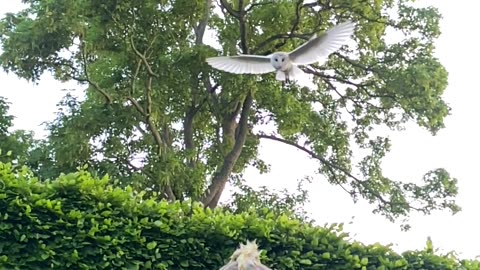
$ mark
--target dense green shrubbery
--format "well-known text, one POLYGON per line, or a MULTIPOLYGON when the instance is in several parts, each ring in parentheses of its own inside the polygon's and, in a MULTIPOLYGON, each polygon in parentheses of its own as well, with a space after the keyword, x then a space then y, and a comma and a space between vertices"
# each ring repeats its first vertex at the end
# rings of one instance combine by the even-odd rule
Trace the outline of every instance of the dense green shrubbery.
MULTIPOLYGON (((4 269, 199 269, 219 269, 226 261, 239 242, 255 238, 264 251, 262 262, 276 269, 461 269, 460 263, 454 258, 436 255, 430 250, 406 253, 402 256, 379 244, 368 246, 350 242, 347 235, 337 226, 322 228, 300 223, 285 216, 274 216, 266 211, 263 218, 252 212, 234 215, 217 210, 213 211, 197 206, 193 207, 193 213, 188 203, 171 204, 145 199, 128 189, 115 188, 107 178, 95 179, 85 172, 65 175, 46 183, 37 181, 27 169, 13 170, 10 165, 0 163, 0 266, 4 269)), ((460 262, 469 270, 480 269, 479 261, 460 262)))

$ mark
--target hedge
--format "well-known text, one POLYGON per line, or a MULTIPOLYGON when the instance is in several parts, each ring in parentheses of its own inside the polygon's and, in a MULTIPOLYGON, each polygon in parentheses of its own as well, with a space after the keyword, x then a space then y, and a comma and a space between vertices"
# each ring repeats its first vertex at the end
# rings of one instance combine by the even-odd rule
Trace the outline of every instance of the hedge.
POLYGON ((353 241, 341 230, 341 226, 318 227, 302 223, 287 216, 275 216, 265 208, 262 215, 250 212, 234 215, 219 209, 213 211, 190 203, 170 203, 145 198, 128 188, 120 188, 107 178, 95 178, 84 171, 61 176, 52 181, 40 182, 26 169, 14 170, 10 164, 0 163, 0 269, 166 269, 215 270, 225 264, 240 242, 255 239, 262 250, 262 262, 274 269, 328 269, 332 270, 351 269, 466 269, 471 270, 480 269, 479 261, 459 261, 455 257, 438 255, 430 250, 407 252, 401 255, 380 244, 366 245, 353 241))

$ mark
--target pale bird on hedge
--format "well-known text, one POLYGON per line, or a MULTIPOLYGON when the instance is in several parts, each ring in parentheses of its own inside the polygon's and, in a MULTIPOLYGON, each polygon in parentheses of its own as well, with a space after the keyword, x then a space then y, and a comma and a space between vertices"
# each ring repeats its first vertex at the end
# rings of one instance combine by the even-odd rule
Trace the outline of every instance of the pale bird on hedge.
POLYGON ((232 254, 230 258, 230 262, 218 270, 272 270, 260 262, 260 253, 257 245, 254 240, 253 242, 247 241, 246 245, 240 244, 240 247, 232 254))
POLYGON ((276 79, 280 81, 288 81, 304 74, 304 72, 297 66, 315 64, 313 63, 323 64, 327 59, 330 54, 339 50, 341 46, 345 45, 352 35, 355 27, 354 23, 347 21, 333 27, 320 36, 315 35, 306 42, 291 52, 276 52, 267 56, 255 55, 250 55, 224 56, 207 58, 206 61, 209 65, 216 69, 236 74, 263 74, 272 72, 276 72, 276 79))

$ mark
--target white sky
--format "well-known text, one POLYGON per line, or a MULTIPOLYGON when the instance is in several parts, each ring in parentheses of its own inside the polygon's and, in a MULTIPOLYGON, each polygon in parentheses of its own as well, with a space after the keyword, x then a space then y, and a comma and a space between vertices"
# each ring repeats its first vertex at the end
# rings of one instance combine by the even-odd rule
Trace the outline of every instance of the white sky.
MULTIPOLYGON (((437 212, 429 216, 412 215, 411 220, 412 229, 407 232, 401 232, 398 224, 392 224, 381 216, 372 214, 372 206, 362 202, 354 204, 347 193, 326 183, 321 176, 315 175, 316 163, 304 154, 290 147, 267 141, 262 144, 261 156, 271 164, 271 173, 260 176, 253 170, 248 170, 246 175, 253 186, 266 185, 276 189, 295 188, 297 180, 307 175, 314 176, 314 183, 309 187, 311 200, 307 209, 320 224, 338 222, 344 222, 346 231, 356 240, 366 243, 394 244, 394 249, 400 252, 410 249, 423 249, 428 235, 432 238, 434 246, 444 252, 455 251, 463 258, 473 258, 480 254, 480 234, 478 230, 480 223, 477 219, 478 207, 480 205, 478 173, 475 158, 480 151, 475 110, 480 95, 475 86, 479 75, 477 66, 480 61, 478 51, 478 23, 477 19, 480 2, 472 0, 442 1, 425 0, 420 2, 438 7, 444 18, 441 22, 442 35, 436 42, 436 54, 449 73, 449 85, 444 97, 452 108, 452 114, 445 120, 446 128, 442 130, 434 137, 424 130, 417 127, 413 124, 404 132, 394 132, 390 134, 393 146, 383 164, 385 175, 394 179, 402 180, 417 181, 429 170, 440 167, 446 168, 452 176, 458 178, 460 191, 458 202, 464 210, 454 216, 437 212), (348 224, 352 216, 356 216, 352 224, 348 224)), ((76 88, 76 83, 62 84, 45 75, 38 86, 19 79, 14 75, 0 72, 1 96, 5 97, 12 103, 10 113, 16 116, 14 128, 34 130, 39 137, 45 135, 40 123, 54 119, 55 106, 66 93, 60 90, 76 88)), ((20 0, 4 0, 0 8, 0 18, 6 12, 17 12, 23 7, 20 0)))

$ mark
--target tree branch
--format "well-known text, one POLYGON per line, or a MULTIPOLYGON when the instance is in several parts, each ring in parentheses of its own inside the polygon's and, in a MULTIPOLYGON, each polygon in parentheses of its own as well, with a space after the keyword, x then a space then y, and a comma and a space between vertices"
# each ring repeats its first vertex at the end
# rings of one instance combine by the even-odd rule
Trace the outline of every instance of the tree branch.
POLYGON ((245 10, 247 13, 253 9, 254 8, 258 6, 266 5, 270 4, 274 4, 274 2, 272 1, 268 2, 266 2, 256 3, 250 4, 246 10, 245 10))
POLYGON ((144 118, 149 130, 151 131, 156 144, 157 144, 157 154, 161 154, 161 150, 164 145, 164 143, 160 134, 158 130, 152 120, 149 114, 147 114, 140 104, 132 97, 130 97, 126 98, 130 101, 137 110, 144 118))
POLYGON ((208 207, 213 208, 218 204, 219 199, 231 173, 236 162, 240 156, 247 136, 248 130, 248 120, 250 109, 252 105, 253 101, 253 97, 250 90, 243 103, 239 125, 239 129, 238 136, 235 141, 233 148, 226 156, 223 163, 221 168, 215 175, 202 201, 204 205, 208 207))
POLYGON ((135 124, 135 126, 137 129, 142 135, 143 136, 147 136, 147 134, 145 130, 139 125, 141 124, 135 124))
POLYGON ((130 91, 129 96, 132 97, 134 96, 135 90, 135 83, 138 77, 139 72, 141 67, 142 61, 143 60, 138 60, 137 63, 134 74, 133 75, 131 79, 130 91))
POLYGON ((113 103, 113 98, 104 90, 95 82, 94 82, 89 79, 85 78, 81 78, 74 75, 68 75, 70 78, 79 82, 86 82, 90 85, 94 87, 94 89, 98 91, 102 96, 104 96, 107 101, 107 104, 109 104, 113 103))
POLYGON ((157 145, 157 154, 160 155, 162 151, 162 148, 165 144, 164 139, 163 141, 159 131, 155 125, 151 117, 151 108, 152 104, 151 97, 151 90, 152 92, 151 85, 152 77, 150 77, 147 84, 146 91, 145 89, 146 95, 146 108, 147 108, 145 116, 148 126, 153 135, 155 141, 157 145))
MULTIPOLYGON (((143 173, 152 180, 156 179, 156 177, 151 173, 144 168, 139 168, 132 164, 129 160, 125 160, 125 161, 129 167, 137 171, 139 171, 143 173)), ((168 201, 175 201, 176 199, 176 197, 172 190, 170 185, 167 185, 165 188, 165 196, 168 201)))
POLYGON ((153 71, 147 60, 145 54, 140 53, 136 47, 133 40, 133 35, 130 35, 130 43, 133 50, 136 55, 142 60, 145 67, 149 75, 154 77, 158 79, 159 75, 153 72, 153 71))
POLYGON ((300 38, 308 41, 310 34, 301 34, 291 33, 289 34, 278 34, 271 36, 259 44, 253 51, 251 52, 255 54, 259 52, 268 45, 275 41, 282 39, 300 38))
MULTIPOLYGON (((273 42, 279 40, 283 41, 275 45, 273 49, 276 50, 280 48, 285 45, 288 40, 294 38, 300 38, 306 40, 315 33, 318 29, 315 29, 312 33, 308 33, 300 34, 295 33, 297 30, 301 20, 301 11, 305 6, 303 4, 303 0, 298 0, 296 3, 296 13, 294 21, 292 23, 292 27, 288 33, 282 34, 277 34, 272 36, 268 38, 257 46, 251 53, 257 53, 265 47, 273 42)), ((269 51, 264 54, 269 54, 273 51, 269 51)))
POLYGON ((305 147, 299 145, 294 142, 289 141, 285 139, 281 138, 271 135, 262 134, 258 134, 257 137, 276 141, 281 142, 288 145, 296 147, 298 149, 303 151, 308 154, 312 157, 316 159, 317 159, 324 164, 334 168, 344 173, 348 176, 356 181, 360 182, 364 182, 353 175, 345 169, 337 165, 330 163, 329 161, 310 150, 305 147))
MULTIPOLYGON (((362 180, 352 174, 346 169, 342 167, 330 162, 324 158, 318 155, 305 147, 301 146, 294 142, 281 138, 271 135, 262 134, 258 134, 257 137, 271 140, 279 142, 295 147, 300 150, 308 154, 312 157, 318 160, 325 165, 335 179, 335 173, 333 169, 340 171, 344 174, 350 178, 356 183, 365 188, 365 190, 379 200, 382 204, 387 205, 393 207, 396 205, 390 201, 386 199, 377 191, 371 189, 368 185, 368 180, 362 180)), ((408 208, 414 210, 419 211, 422 210, 417 208, 410 206, 412 205, 407 205, 408 208)), ((348 191, 342 187, 345 191, 351 195, 357 194, 355 191, 348 191)), ((341 184, 340 182, 336 184, 341 184)))
POLYGON ((151 76, 147 79, 144 91, 145 99, 145 108, 146 116, 149 117, 151 116, 152 110, 152 78, 151 76))
POLYGON ((226 1, 228 0, 220 0, 221 6, 225 9, 226 9, 229 14, 238 19, 240 16, 239 12, 234 10, 231 5, 226 1))
MULTIPOLYGON (((135 54, 140 60, 138 64, 131 82, 131 93, 127 98, 134 106, 140 113, 144 118, 147 125, 153 136, 154 140, 157 145, 157 154, 160 155, 163 147, 165 143, 160 133, 155 124, 151 118, 152 108, 152 102, 151 95, 153 90, 152 85, 153 77, 157 78, 160 76, 158 74, 154 73, 146 58, 145 54, 140 53, 136 47, 133 40, 133 34, 129 38, 131 47, 135 54), (133 96, 135 89, 135 83, 140 67, 140 62, 143 63, 148 74, 149 75, 144 89, 145 103, 145 108, 143 108, 133 96)), ((153 46, 154 41, 156 38, 155 36, 150 43, 147 50, 153 46)))
POLYGON ((353 60, 343 55, 338 52, 335 52, 332 54, 342 59, 351 65, 357 68, 359 68, 363 70, 371 73, 375 73, 376 72, 373 68, 364 66, 353 60))
POLYGON ((127 100, 131 102, 132 104, 143 117, 146 117, 146 114, 144 110, 138 102, 137 100, 136 100, 132 97, 127 97, 127 100))
POLYGON ((244 1, 242 0, 238 0, 239 2, 239 18, 238 16, 240 32, 241 47, 243 54, 248 54, 249 50, 247 42, 247 38, 246 21, 245 16, 246 12, 243 8, 244 1))
MULTIPOLYGON (((195 146, 193 138, 194 130, 193 126, 194 118, 197 113, 206 101, 208 93, 202 103, 197 105, 196 97, 199 92, 199 80, 195 80, 194 86, 192 88, 192 101, 187 110, 185 114, 183 125, 184 129, 183 133, 184 137, 185 149, 188 151, 193 151, 195 148, 195 146)), ((211 14, 211 10, 212 0, 205 0, 205 11, 204 16, 197 26, 194 30, 196 37, 195 44, 198 46, 203 44, 203 39, 208 22, 211 14)), ((192 158, 187 161, 187 165, 192 169, 195 165, 192 158)), ((202 76, 204 80, 208 80, 208 76, 203 73, 202 72, 202 76)), ((201 73, 193 74, 198 77, 201 73)))
MULTIPOLYGON (((90 78, 88 74, 87 67, 86 52, 85 45, 83 40, 80 40, 81 44, 81 48, 80 52, 82 60, 83 71, 85 78, 86 79, 82 80, 87 82, 97 90, 100 94, 104 96, 107 101, 108 104, 111 104, 113 101, 112 97, 95 82, 93 82, 90 78)), ((83 81, 74 76, 70 76, 74 79, 78 81, 83 81)), ((75 69, 72 65, 71 68, 75 69)))
POLYGON ((329 75, 307 67, 301 68, 305 73, 314 75, 319 77, 333 89, 342 99, 347 99, 352 101, 356 105, 364 109, 363 103, 374 108, 378 110, 385 110, 385 108, 380 107, 371 103, 367 101, 359 101, 356 99, 345 96, 339 93, 335 86, 329 81, 332 80, 353 86, 358 90, 362 91, 368 96, 372 98, 389 98, 395 101, 397 101, 396 97, 389 95, 378 95, 372 94, 368 91, 367 87, 372 86, 374 83, 356 83, 349 80, 344 79, 338 76, 333 75, 329 75))
POLYGON ((205 3, 205 12, 204 17, 194 29, 196 37, 196 42, 195 40, 196 45, 204 44, 203 43, 203 39, 206 28, 207 25, 210 17, 211 11, 212 0, 206 0, 205 3))
MULTIPOLYGON (((195 113, 191 106, 190 108, 186 113, 184 121, 184 137, 185 149, 188 150, 192 151, 195 147, 193 139, 193 120, 195 113)), ((193 168, 193 163, 189 160, 189 166, 193 168)))

